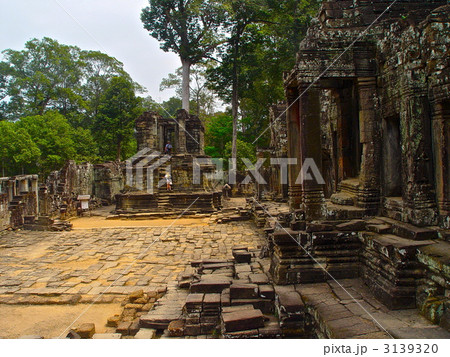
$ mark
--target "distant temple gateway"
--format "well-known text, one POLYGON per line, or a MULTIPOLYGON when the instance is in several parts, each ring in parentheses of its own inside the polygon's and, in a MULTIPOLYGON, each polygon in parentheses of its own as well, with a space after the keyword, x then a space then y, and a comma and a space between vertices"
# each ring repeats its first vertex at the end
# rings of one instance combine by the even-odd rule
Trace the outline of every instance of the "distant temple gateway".
POLYGON ((175 118, 164 118, 155 112, 146 112, 136 120, 136 135, 138 146, 138 154, 127 161, 125 193, 116 195, 116 213, 120 215, 155 212, 171 212, 189 209, 189 212, 213 212, 221 207, 221 191, 216 190, 211 179, 207 175, 212 175, 216 169, 209 157, 204 154, 204 126, 197 116, 188 114, 185 110, 179 110, 175 118), (165 182, 166 175, 170 175, 173 185, 173 191, 168 191, 165 182), (196 168, 200 174, 198 180, 194 180, 194 165, 200 161, 200 166, 196 168), (164 148, 170 142, 172 147, 171 152, 166 155, 164 148))

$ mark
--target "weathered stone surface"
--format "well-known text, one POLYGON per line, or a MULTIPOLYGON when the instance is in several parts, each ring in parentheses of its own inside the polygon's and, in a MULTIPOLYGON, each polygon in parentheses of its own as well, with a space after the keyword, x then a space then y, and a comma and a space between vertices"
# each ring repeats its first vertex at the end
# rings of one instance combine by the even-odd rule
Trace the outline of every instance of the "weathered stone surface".
POLYGON ((258 296, 258 285, 254 284, 247 284, 233 283, 230 287, 230 296, 232 300, 235 299, 246 299, 257 298, 258 296))
POLYGON ((269 282, 269 280, 266 274, 261 273, 259 274, 250 274, 249 277, 250 283, 261 285, 259 284, 268 284, 269 282))
POLYGON ((184 335, 185 323, 183 320, 176 320, 169 323, 168 328, 169 336, 172 337, 180 337, 184 335))
POLYGON ((123 334, 117 333, 95 333, 92 338, 95 339, 121 339, 122 335, 123 334))
POLYGON ((232 332, 236 331, 256 329, 264 327, 264 318, 262 312, 259 310, 251 310, 248 309, 244 310, 222 314, 222 318, 224 326, 225 332, 232 332))
POLYGON ((230 287, 231 282, 227 279, 215 278, 207 280, 203 280, 199 282, 191 284, 191 285, 190 289, 191 293, 220 293, 226 288, 230 287))
POLYGON ((274 288, 270 285, 259 285, 259 294, 262 298, 267 299, 274 300, 275 298, 275 293, 274 288))
POLYGON ((296 292, 287 292, 285 293, 277 294, 277 300, 281 310, 288 313, 297 313, 302 312, 304 308, 304 304, 300 295, 296 292))
POLYGON ((75 329, 76 333, 83 339, 90 339, 95 333, 95 324, 91 323, 85 323, 75 329))

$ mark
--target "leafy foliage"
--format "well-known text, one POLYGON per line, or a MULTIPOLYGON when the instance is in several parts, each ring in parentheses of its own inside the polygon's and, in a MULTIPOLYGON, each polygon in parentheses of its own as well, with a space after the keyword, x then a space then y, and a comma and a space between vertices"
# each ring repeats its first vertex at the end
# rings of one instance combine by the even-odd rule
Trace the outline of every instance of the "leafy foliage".
POLYGON ((126 158, 128 153, 123 150, 124 144, 130 141, 133 137, 134 123, 135 119, 143 112, 140 106, 141 100, 136 97, 133 86, 131 82, 122 77, 113 77, 109 87, 100 98, 98 112, 94 126, 96 135, 97 142, 102 143, 100 151, 101 155, 105 158, 117 159, 118 160, 126 158), (113 152, 115 152, 115 156, 111 156, 113 152))

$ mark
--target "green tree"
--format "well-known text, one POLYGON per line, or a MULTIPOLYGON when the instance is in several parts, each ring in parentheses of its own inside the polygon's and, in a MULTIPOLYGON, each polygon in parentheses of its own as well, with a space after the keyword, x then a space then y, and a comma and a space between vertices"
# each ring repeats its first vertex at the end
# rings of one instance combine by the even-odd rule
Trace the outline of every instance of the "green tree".
POLYGON ((33 166, 33 170, 39 172, 46 174, 53 170, 56 170, 63 166, 66 161, 76 157, 76 150, 73 138, 73 129, 65 117, 56 111, 49 111, 41 115, 31 116, 22 118, 16 123, 17 127, 22 129, 28 133, 32 141, 36 144, 39 149, 41 154, 38 161, 33 166))
POLYGON ((267 123, 267 114, 269 106, 284 98, 282 75, 283 71, 289 70, 293 67, 298 46, 306 31, 310 20, 317 11, 320 1, 313 0, 231 0, 224 2, 230 16, 228 42, 221 47, 219 52, 220 62, 208 71, 208 80, 213 90, 227 103, 231 103, 234 126, 233 140, 237 140, 237 132, 239 127, 247 141, 252 141, 257 138, 267 123))
MULTIPOLYGON (((206 68, 199 65, 194 65, 191 70, 190 93, 190 98, 192 98, 190 106, 201 120, 205 121, 206 117, 211 116, 214 112, 214 95, 207 85, 206 77, 206 68)), ((173 88, 176 90, 176 94, 182 97, 182 68, 178 68, 175 73, 171 73, 160 82, 160 91, 173 88)))
POLYGON ((223 158, 225 153, 225 147, 227 143, 231 142, 232 138, 232 120, 230 114, 224 113, 217 113, 209 119, 206 125, 205 136, 205 152, 210 156, 223 158))
POLYGON ((29 167, 33 162, 37 161, 41 153, 39 149, 26 130, 17 127, 15 123, 4 121, 0 121, 0 148, 1 170, 2 176, 9 175, 14 175, 20 173, 26 173, 30 172, 29 167))
POLYGON ((134 122, 137 117, 142 113, 141 99, 136 97, 133 83, 123 77, 114 77, 111 81, 110 85, 101 98, 95 125, 95 134, 98 142, 101 143, 100 149, 101 153, 104 158, 113 158, 117 160, 124 158, 122 149, 133 138, 134 122), (113 157, 112 152, 116 152, 113 157))
MULTIPOLYGON (((242 160, 244 158, 248 159, 252 163, 256 163, 256 150, 255 146, 239 139, 237 141, 237 153, 236 157, 237 163, 237 170, 242 172, 247 168, 242 160)), ((232 142, 228 142, 225 147, 224 154, 224 158, 229 161, 232 157, 232 142)))
POLYGON ((0 64, 0 77, 3 83, 3 99, 8 98, 7 102, 3 101, 4 112, 3 116, 13 119, 26 115, 41 115, 49 108, 59 110, 63 113, 67 113, 75 106, 79 106, 83 100, 78 90, 81 84, 82 70, 83 65, 79 58, 81 50, 74 46, 61 45, 55 40, 46 37, 40 41, 36 39, 26 42, 24 51, 16 51, 10 49, 3 51, 5 60, 0 64))
POLYGON ((182 65, 182 108, 189 112, 190 96, 189 92, 190 74, 191 66, 200 62, 205 58, 211 55, 217 46, 222 40, 220 28, 222 24, 225 14, 219 1, 207 0, 149 0, 149 6, 142 10, 141 17, 145 29, 149 31, 151 36, 161 42, 161 49, 167 52, 172 51, 179 55, 182 65))

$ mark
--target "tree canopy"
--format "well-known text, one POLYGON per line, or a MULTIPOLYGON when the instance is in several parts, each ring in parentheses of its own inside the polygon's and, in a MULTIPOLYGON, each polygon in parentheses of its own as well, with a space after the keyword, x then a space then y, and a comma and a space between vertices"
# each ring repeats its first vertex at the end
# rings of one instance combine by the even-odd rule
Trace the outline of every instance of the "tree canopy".
POLYGON ((159 41, 161 49, 165 51, 171 51, 178 54, 182 63, 182 70, 183 74, 182 85, 182 107, 189 112, 189 92, 190 70, 191 66, 201 61, 212 54, 217 46, 222 40, 222 31, 219 30, 223 24, 225 13, 220 1, 206 0, 149 0, 149 6, 142 10, 141 17, 145 29, 149 31, 150 35, 159 41))

